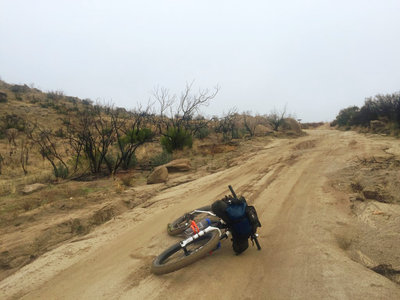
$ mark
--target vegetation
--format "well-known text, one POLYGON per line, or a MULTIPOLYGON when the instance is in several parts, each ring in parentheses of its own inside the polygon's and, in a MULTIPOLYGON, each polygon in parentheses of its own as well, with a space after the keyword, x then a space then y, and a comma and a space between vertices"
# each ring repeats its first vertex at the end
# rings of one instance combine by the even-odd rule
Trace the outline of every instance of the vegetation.
POLYGON ((0 103, 6 103, 8 101, 8 97, 6 93, 0 91, 0 103))
POLYGON ((352 106, 341 110, 335 120, 331 125, 334 126, 338 126, 342 128, 349 129, 356 126, 367 128, 372 131, 397 135, 399 134, 400 126, 400 93, 392 93, 394 94, 378 95, 366 99, 364 104, 362 107, 352 106))
MULTIPOLYGON (((28 255, 22 254, 18 245, 2 256, 3 266, 22 266, 50 247, 75 235, 89 232, 91 227, 112 218, 114 208, 108 205, 98 210, 100 203, 111 198, 122 201, 115 210, 132 207, 142 202, 142 196, 134 197, 118 196, 125 188, 145 183, 149 171, 154 167, 165 164, 175 158, 191 158, 194 168, 207 164, 206 170, 212 172, 231 165, 230 161, 235 157, 235 149, 239 146, 247 149, 248 143, 230 143, 231 139, 250 138, 269 135, 273 130, 266 116, 253 115, 249 112, 240 114, 233 110, 225 116, 209 118, 200 115, 200 109, 216 97, 219 89, 194 91, 189 84, 180 95, 170 94, 167 89, 155 89, 153 102, 130 111, 107 104, 101 105, 90 100, 67 96, 61 91, 42 92, 32 86, 7 84, 0 79, 0 226, 22 232, 21 228, 37 225, 48 214, 52 214, 52 222, 46 230, 40 230, 38 238, 41 244, 21 239, 21 243, 29 249, 28 255), (84 218, 78 218, 59 224, 55 215, 64 217, 68 210, 76 210, 93 205, 93 210, 85 209, 84 218), (43 183, 35 186, 39 189, 32 193, 27 191, 32 183, 43 183), (260 125, 264 127, 264 131, 259 130, 260 125), (59 227, 66 228, 60 233, 59 227)), ((278 130, 284 130, 281 125, 278 130)))
POLYGON ((72 178, 108 176, 140 166, 136 153, 139 148, 149 143, 157 141, 163 150, 160 154, 146 158, 152 167, 171 161, 174 151, 191 148, 195 140, 217 139, 224 143, 236 139, 260 136, 284 129, 284 119, 286 115, 286 108, 281 112, 268 115, 254 115, 250 112, 238 113, 234 108, 222 117, 207 118, 199 114, 201 109, 217 96, 219 89, 193 91, 193 84, 187 84, 181 95, 172 94, 166 88, 156 88, 153 93, 154 102, 131 111, 107 104, 101 105, 90 100, 67 96, 61 91, 52 91, 45 93, 35 88, 24 85, 10 85, 0 80, 1 99, 5 99, 0 104, 5 107, 0 114, 0 142, 6 138, 7 144, 1 151, 1 171, 6 174, 17 173, 17 171, 10 172, 17 166, 24 176, 29 176, 35 168, 33 164, 39 165, 37 157, 47 162, 53 175, 57 178, 72 178))
POLYGON ((161 152, 161 153, 154 156, 150 159, 150 165, 153 167, 159 166, 167 163, 171 161, 172 159, 172 154, 166 151, 161 152))
POLYGON ((210 133, 211 133, 209 128, 207 127, 203 127, 199 129, 195 134, 195 138, 203 140, 204 139, 210 135, 210 133))
POLYGON ((162 136, 160 141, 165 150, 171 153, 173 150, 181 150, 185 147, 192 147, 193 141, 193 136, 197 134, 200 130, 207 128, 209 121, 202 117, 194 117, 201 107, 208 105, 211 100, 215 98, 220 88, 215 87, 213 91, 205 90, 201 90, 196 94, 192 93, 192 84, 187 84, 185 89, 180 96, 170 94, 169 90, 164 88, 157 88, 153 93, 154 98, 159 105, 159 116, 154 119, 160 135, 162 136))
POLYGON ((193 139, 191 133, 184 128, 176 127, 170 127, 163 135, 160 140, 161 144, 167 152, 171 153, 175 150, 183 150, 184 147, 188 147, 191 148, 193 143, 193 139))

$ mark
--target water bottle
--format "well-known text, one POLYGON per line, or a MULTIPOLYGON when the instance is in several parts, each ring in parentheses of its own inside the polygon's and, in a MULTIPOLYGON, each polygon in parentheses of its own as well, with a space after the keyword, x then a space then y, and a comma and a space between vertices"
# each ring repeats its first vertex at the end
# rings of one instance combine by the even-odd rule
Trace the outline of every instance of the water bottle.
POLYGON ((211 220, 208 218, 206 218, 196 223, 195 221, 191 221, 189 228, 187 228, 184 232, 186 236, 190 236, 195 234, 202 230, 211 225, 211 220))

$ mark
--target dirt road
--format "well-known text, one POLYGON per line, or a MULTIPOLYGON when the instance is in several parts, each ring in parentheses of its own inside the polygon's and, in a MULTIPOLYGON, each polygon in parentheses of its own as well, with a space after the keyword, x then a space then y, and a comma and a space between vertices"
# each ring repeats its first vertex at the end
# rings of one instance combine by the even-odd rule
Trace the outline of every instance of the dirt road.
POLYGON ((105 224, 89 235, 52 250, 0 283, 0 299, 22 298, 27 299, 183 299, 188 297, 195 299, 400 299, 400 286, 349 258, 338 242, 338 236, 355 221, 350 214, 348 197, 332 188, 329 183, 330 175, 344 167, 353 157, 379 150, 380 145, 365 137, 352 132, 342 132, 331 130, 312 130, 308 136, 297 139, 279 139, 254 152, 239 157, 236 166, 163 191, 142 205, 105 224), (250 247, 243 255, 235 256, 228 241, 223 242, 222 248, 209 257, 179 271, 163 276, 154 276, 148 271, 152 259, 176 240, 166 234, 166 224, 185 211, 210 203, 227 193, 227 184, 232 184, 238 194, 242 194, 257 208, 262 225, 259 233, 262 251, 256 251, 255 247, 250 247))

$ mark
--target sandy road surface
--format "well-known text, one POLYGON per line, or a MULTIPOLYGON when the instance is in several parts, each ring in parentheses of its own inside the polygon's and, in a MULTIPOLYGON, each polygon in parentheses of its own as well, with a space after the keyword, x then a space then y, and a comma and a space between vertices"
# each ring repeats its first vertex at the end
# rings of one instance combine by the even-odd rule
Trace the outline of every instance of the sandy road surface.
POLYGON ((330 174, 343 167, 352 157, 373 151, 374 147, 373 141, 354 133, 325 130, 309 131, 309 136, 294 140, 276 140, 257 152, 244 154, 237 166, 163 191, 146 202, 146 207, 139 207, 102 226, 82 240, 69 243, 47 253, 15 274, 0 282, 0 299, 20 298, 33 299, 183 299, 187 297, 194 299, 328 299, 400 299, 400 287, 386 278, 351 260, 338 245, 336 234, 346 229, 353 221, 349 211, 347 198, 329 187, 328 181, 330 174), (227 184, 233 185, 238 194, 243 194, 257 209, 263 226, 259 232, 262 252, 250 247, 242 256, 234 256, 229 242, 225 241, 221 249, 210 256, 177 272, 162 276, 155 276, 149 273, 149 265, 154 257, 176 240, 166 234, 165 228, 167 223, 187 210, 207 204, 227 193, 227 184), (357 139, 357 147, 349 148, 349 142, 357 139))

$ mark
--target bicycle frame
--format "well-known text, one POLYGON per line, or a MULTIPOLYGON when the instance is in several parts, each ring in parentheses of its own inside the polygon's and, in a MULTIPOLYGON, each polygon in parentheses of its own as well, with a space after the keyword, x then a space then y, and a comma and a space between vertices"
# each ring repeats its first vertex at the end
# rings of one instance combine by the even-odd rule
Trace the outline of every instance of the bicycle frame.
MULTIPOLYGON (((216 230, 219 232, 220 239, 227 237, 231 234, 230 233, 227 229, 224 234, 222 233, 220 228, 213 226, 209 226, 202 230, 186 239, 180 242, 181 247, 184 248, 191 242, 200 237, 211 231, 216 230)), ((217 216, 213 212, 200 210, 195 210, 190 213, 190 214, 203 213, 216 217, 217 216)), ((225 224, 223 220, 219 219, 221 224, 225 224)))
POLYGON ((182 248, 186 247, 186 245, 198 238, 204 235, 209 232, 214 231, 212 230, 216 230, 220 233, 219 234, 221 238, 222 234, 221 230, 217 227, 212 226, 208 226, 208 227, 203 230, 202 230, 186 239, 180 242, 180 244, 182 248))

